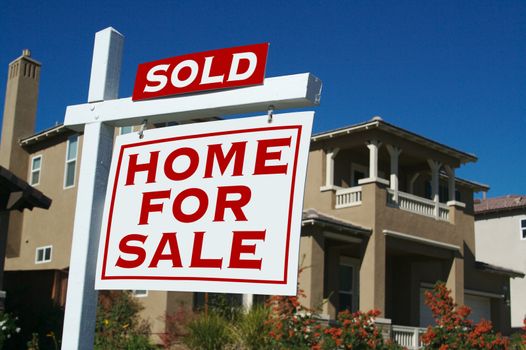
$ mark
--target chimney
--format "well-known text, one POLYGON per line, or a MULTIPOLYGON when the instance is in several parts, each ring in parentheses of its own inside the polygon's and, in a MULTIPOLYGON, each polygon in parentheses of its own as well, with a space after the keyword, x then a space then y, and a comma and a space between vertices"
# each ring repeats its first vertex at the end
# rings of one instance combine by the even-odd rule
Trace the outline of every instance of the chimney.
POLYGON ((0 164, 21 178, 26 179, 28 170, 28 155, 18 144, 19 139, 34 134, 39 85, 39 81, 41 64, 31 58, 30 50, 24 49, 21 56, 9 64, 7 84, 3 117, 0 150, 0 164))
MULTIPOLYGON (((31 58, 30 50, 25 49, 21 56, 9 64, 0 145, 0 164, 22 179, 28 179, 29 154, 19 145, 19 139, 34 134, 41 64, 31 58)), ((18 257, 20 253, 23 221, 23 213, 13 210, 9 215, 9 231, 7 239, 6 258, 18 257)))

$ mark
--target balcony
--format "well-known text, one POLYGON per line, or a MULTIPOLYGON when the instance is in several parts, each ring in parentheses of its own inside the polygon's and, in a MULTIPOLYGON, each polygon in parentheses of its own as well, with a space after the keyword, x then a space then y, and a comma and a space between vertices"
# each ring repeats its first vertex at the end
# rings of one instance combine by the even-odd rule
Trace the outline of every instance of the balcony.
POLYGON ((386 189, 388 193, 387 198, 387 203, 389 206, 417 214, 445 221, 449 221, 449 207, 445 204, 437 202, 400 191, 396 192, 390 189, 386 189), (397 196, 399 200, 395 200, 397 196))
MULTIPOLYGON (((450 221, 450 209, 446 204, 437 202, 411 194, 400 191, 397 192, 391 189, 386 189, 387 193, 387 205, 391 207, 397 208, 416 214, 425 216, 439 220, 446 221, 450 221)), ((335 209, 339 209, 358 206, 362 204, 362 187, 358 186, 347 188, 343 188, 334 186, 333 189, 335 192, 335 209)))
POLYGON ((335 203, 335 208, 337 209, 356 206, 361 205, 362 201, 362 189, 361 185, 356 187, 344 188, 337 187, 335 193, 336 198, 335 203))

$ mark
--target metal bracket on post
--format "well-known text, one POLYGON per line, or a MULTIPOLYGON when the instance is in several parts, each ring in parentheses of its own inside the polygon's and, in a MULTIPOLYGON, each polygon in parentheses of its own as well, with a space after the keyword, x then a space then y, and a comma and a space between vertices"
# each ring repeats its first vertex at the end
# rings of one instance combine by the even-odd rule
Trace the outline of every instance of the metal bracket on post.
POLYGON ((144 136, 144 131, 146 128, 147 123, 147 119, 145 119, 141 125, 141 127, 138 133, 139 139, 142 139, 144 136))
POLYGON ((268 123, 272 123, 273 118, 274 106, 275 105, 269 105, 268 108, 268 123))

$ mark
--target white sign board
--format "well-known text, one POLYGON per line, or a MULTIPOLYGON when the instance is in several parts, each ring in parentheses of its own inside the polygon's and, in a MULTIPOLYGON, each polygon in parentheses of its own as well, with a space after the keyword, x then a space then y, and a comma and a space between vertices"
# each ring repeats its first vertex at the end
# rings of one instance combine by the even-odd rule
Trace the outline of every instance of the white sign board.
POLYGON ((146 130, 142 139, 135 133, 117 136, 110 172, 104 210, 97 266, 96 289, 138 289, 292 295, 296 295, 299 246, 304 188, 313 117, 313 112, 275 114, 270 124, 267 116, 201 123, 146 130))

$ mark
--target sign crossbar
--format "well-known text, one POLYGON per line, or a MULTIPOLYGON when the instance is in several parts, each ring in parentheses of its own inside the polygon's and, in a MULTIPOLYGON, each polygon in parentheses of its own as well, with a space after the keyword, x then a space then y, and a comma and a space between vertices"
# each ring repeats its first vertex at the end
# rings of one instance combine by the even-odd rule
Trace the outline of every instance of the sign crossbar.
POLYGON ((68 106, 66 112, 65 123, 68 127, 82 130, 85 124, 95 122, 104 122, 115 126, 140 125, 146 117, 150 123, 156 123, 172 121, 185 121, 197 118, 203 118, 266 111, 271 104, 275 110, 309 107, 318 105, 322 87, 321 80, 309 73, 266 78, 263 85, 191 95, 187 95, 154 100, 134 101, 129 98, 124 98, 99 102, 68 106))

